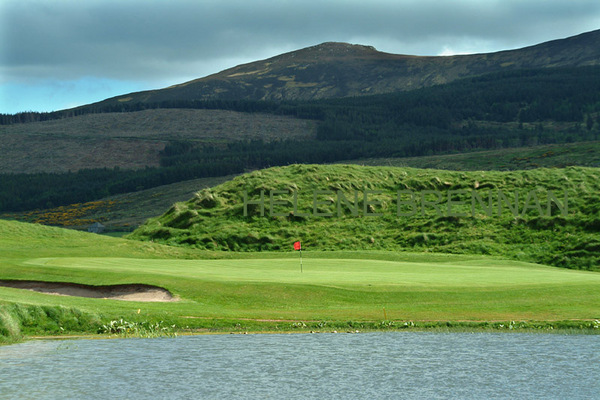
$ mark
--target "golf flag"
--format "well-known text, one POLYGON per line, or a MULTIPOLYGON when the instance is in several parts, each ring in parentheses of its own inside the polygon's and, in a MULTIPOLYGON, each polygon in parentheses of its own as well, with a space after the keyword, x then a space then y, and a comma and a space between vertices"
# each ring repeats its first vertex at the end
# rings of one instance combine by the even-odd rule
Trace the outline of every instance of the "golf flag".
POLYGON ((300 261, 301 273, 303 269, 302 262, 302 253, 301 242, 299 241, 297 241, 293 244, 295 252, 296 251, 300 250, 300 261))

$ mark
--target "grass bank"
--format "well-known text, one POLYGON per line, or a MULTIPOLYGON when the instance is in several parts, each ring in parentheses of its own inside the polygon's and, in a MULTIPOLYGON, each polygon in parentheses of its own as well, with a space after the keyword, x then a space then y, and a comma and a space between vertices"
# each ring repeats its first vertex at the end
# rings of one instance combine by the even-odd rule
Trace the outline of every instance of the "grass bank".
POLYGON ((561 169, 539 169, 524 171, 450 171, 387 167, 365 167, 350 165, 293 165, 266 169, 242 175, 215 187, 203 190, 187 202, 177 203, 161 216, 149 220, 132 234, 130 238, 198 249, 234 251, 288 251, 292 243, 299 239, 308 250, 376 250, 488 255, 574 269, 597 270, 600 263, 600 241, 597 234, 600 227, 600 169, 576 167, 561 169))

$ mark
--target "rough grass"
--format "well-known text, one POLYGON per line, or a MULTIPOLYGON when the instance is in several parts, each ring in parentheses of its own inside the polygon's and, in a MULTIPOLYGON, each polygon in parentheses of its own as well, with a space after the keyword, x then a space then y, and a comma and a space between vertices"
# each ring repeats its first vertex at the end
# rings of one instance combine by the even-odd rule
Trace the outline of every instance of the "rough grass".
POLYGON ((577 269, 597 269, 600 264, 600 244, 597 233, 600 228, 600 204, 597 195, 600 190, 600 170, 592 168, 541 169, 509 172, 489 171, 466 172, 385 167, 294 165, 258 171, 240 176, 213 188, 202 190, 188 202, 176 204, 160 217, 151 219, 132 234, 130 238, 201 249, 239 251, 291 250, 291 243, 300 239, 307 250, 383 250, 493 255, 525 261, 577 269), (568 209, 565 213, 553 202, 548 214, 548 192, 553 192, 564 207, 566 192, 568 209), (491 195, 493 208, 489 214, 473 197, 472 191, 476 191, 486 205, 491 195), (398 214, 398 190, 417 193, 413 204, 405 194, 401 199, 401 215, 398 214), (432 194, 421 195, 427 191, 439 191, 441 199, 435 207, 428 203, 439 200, 432 194), (342 192, 351 205, 339 201, 337 191, 342 192), (506 195, 506 200, 499 202, 498 189, 506 195), (448 212, 448 196, 452 196, 451 212, 448 212), (244 217, 244 193, 248 195, 244 217), (273 190, 274 205, 272 211, 270 194, 273 190), (315 208, 315 190, 322 190, 318 194, 315 208), (260 203, 261 190, 265 201, 260 203), (356 205, 356 216, 351 212, 356 205), (318 213, 331 216, 314 216, 318 213), (260 215, 264 204, 264 216, 260 215), (510 210, 508 203, 517 211, 510 210), (336 207, 342 205, 341 213, 336 207), (298 193, 297 202, 293 193, 298 193), (414 215, 403 215, 415 211, 414 215))
POLYGON ((99 315, 87 312, 83 312, 76 308, 57 305, 34 305, 18 303, 5 303, 0 300, 0 343, 5 342, 13 342, 21 339, 26 335, 61 335, 88 332, 94 332, 98 330, 100 326, 101 317, 99 315))

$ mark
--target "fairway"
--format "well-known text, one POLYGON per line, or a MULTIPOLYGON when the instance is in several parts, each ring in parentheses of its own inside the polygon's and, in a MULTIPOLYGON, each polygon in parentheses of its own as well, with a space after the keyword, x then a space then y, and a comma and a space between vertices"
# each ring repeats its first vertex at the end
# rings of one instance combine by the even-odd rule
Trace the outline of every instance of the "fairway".
POLYGON ((107 313, 127 313, 140 308, 149 313, 162 313, 171 318, 213 318, 281 320, 343 320, 366 321, 387 319, 433 321, 544 320, 591 319, 600 317, 600 302, 597 294, 600 289, 600 273, 575 271, 518 262, 491 259, 455 260, 451 257, 444 262, 419 262, 420 255, 413 255, 415 262, 360 259, 304 258, 303 273, 296 257, 265 259, 189 260, 94 257, 58 257, 23 260, 19 267, 5 268, 1 278, 36 279, 98 285, 138 283, 162 286, 180 298, 178 302, 167 304, 130 303, 122 301, 46 295, 16 289, 0 288, 0 294, 4 300, 33 304, 60 304, 107 313))

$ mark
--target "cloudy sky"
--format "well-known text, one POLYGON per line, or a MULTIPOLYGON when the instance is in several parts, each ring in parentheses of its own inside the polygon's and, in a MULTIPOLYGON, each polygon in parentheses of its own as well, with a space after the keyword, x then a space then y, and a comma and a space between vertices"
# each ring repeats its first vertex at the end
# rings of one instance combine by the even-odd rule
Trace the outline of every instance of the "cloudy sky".
POLYGON ((135 91, 160 88, 211 74, 233 66, 328 41, 337 41, 371 45, 384 52, 421 55, 443 55, 486 52, 517 48, 600 29, 600 0, 242 0, 0 0, 0 113, 14 113, 27 110, 48 111, 72 107, 135 91))

